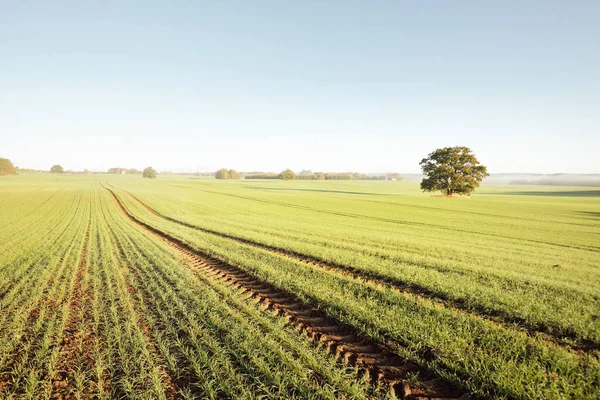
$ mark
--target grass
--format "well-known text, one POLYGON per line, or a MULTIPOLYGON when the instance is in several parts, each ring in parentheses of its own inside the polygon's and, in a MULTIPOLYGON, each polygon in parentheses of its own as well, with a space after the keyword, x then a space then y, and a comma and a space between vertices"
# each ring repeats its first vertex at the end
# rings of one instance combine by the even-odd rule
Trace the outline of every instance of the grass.
POLYGON ((83 397, 222 398, 361 398, 385 396, 387 392, 364 382, 358 375, 297 333, 284 319, 261 310, 235 293, 231 288, 190 268, 177 252, 127 218, 102 184, 112 189, 127 211, 143 222, 297 297, 406 359, 478 396, 500 398, 595 398, 600 388, 600 219, 600 200, 597 189, 484 185, 469 199, 435 197, 420 193, 415 182, 305 181, 220 181, 167 176, 151 181, 132 176, 30 176, 0 179, 0 395, 34 397, 41 393, 77 393, 83 397), (74 348, 62 344, 73 328, 81 339, 74 348), (77 269, 83 254, 87 255, 85 264, 77 269), (89 225, 89 243, 84 239, 89 225))

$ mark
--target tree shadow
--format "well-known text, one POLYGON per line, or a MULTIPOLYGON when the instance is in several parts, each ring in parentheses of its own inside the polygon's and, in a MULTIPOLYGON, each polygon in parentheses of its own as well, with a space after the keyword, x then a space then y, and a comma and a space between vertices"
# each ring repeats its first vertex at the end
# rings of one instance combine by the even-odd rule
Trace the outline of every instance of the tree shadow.
POLYGON ((573 190, 569 191, 524 191, 508 192, 488 193, 484 193, 490 195, 502 195, 525 196, 542 196, 565 197, 600 197, 600 190, 573 190))
POLYGON ((257 190, 280 191, 289 191, 312 192, 329 193, 346 194, 369 195, 375 195, 379 196, 385 194, 379 193, 363 192, 343 191, 337 190, 315 189, 310 189, 288 188, 264 187, 251 187, 249 188, 257 190))

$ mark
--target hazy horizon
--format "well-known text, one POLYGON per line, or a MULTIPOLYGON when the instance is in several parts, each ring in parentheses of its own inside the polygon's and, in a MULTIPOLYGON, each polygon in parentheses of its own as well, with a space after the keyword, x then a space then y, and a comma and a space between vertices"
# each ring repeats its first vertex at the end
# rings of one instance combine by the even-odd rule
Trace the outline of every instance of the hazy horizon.
POLYGON ((599 2, 504 2, 500 3, 382 2, 304 2, 295 4, 266 1, 251 3, 237 1, 180 3, 176 6, 149 2, 132 1, 82 4, 66 2, 5 3, 0 18, 0 55, 0 157, 10 158, 18 167, 47 170, 55 163, 67 169, 104 171, 112 167, 198 172, 208 172, 224 167, 245 171, 271 171, 292 170, 420 173, 418 162, 437 147, 468 145, 491 173, 600 173, 600 158, 595 154, 600 146, 600 26, 596 20, 600 12, 599 2))

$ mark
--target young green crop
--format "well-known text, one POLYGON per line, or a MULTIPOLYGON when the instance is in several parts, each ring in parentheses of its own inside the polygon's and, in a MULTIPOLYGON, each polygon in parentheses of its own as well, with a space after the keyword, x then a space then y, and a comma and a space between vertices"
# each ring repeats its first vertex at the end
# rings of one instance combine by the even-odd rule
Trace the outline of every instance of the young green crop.
MULTIPOLYGON (((513 397, 591 397, 598 389, 598 360, 593 354, 583 355, 547 342, 544 337, 534 338, 509 325, 501 326, 467 311, 441 308, 429 299, 399 293, 283 257, 262 249, 198 231, 153 215, 123 192, 117 192, 129 211, 150 224, 175 236, 199 249, 246 269, 262 279, 323 307, 333 316, 356 327, 367 335, 381 341, 391 342, 401 354, 427 365, 439 374, 466 383, 474 392, 513 397), (426 356, 432 348, 443 354, 431 363, 426 356)), ((552 275, 543 271, 537 279, 534 273, 536 262, 518 272, 509 265, 504 272, 467 264, 469 260, 458 248, 469 239, 459 236, 453 239, 458 243, 448 258, 460 258, 461 265, 447 264, 429 254, 429 264, 393 264, 379 271, 391 274, 397 273, 434 288, 440 293, 439 298, 449 298, 443 293, 457 293, 481 308, 490 307, 489 317, 498 316, 497 310, 506 310, 506 316, 520 316, 534 328, 541 322, 556 329, 560 333, 568 333, 576 340, 597 338, 598 330, 593 322, 598 302, 584 287, 576 292, 568 291, 579 278, 577 273, 565 282, 549 279, 552 275), (422 275, 414 274, 419 268, 422 275), (576 317, 584 320, 580 325, 576 317)), ((169 209, 167 199, 152 205, 160 212, 188 223, 194 221, 200 226, 257 241, 267 238, 265 244, 272 244, 279 239, 284 226, 290 227, 291 235, 311 216, 310 212, 273 219, 273 206, 262 208, 253 203, 254 213, 242 200, 238 206, 216 201, 213 193, 206 195, 205 182, 194 197, 191 190, 174 199, 169 209), (257 235, 257 224, 249 224, 245 230, 231 228, 250 217, 273 229, 262 228, 262 236, 257 235), (245 206, 245 213, 236 214, 233 208, 245 206), (220 221, 220 226, 206 221, 220 221)), ((315 249, 331 253, 340 249, 349 250, 345 255, 340 251, 337 256, 349 258, 357 268, 375 267, 386 259, 386 245, 375 246, 366 235, 377 236, 379 232, 375 225, 354 225, 354 215, 344 220, 337 211, 329 218, 320 214, 321 224, 313 230, 329 232, 309 238, 309 227, 301 228, 306 232, 300 241, 291 243, 296 251, 312 241, 315 249), (365 244, 360 247, 335 238, 337 225, 356 228, 346 232, 349 237, 360 234, 365 244), (368 267, 358 262, 369 260, 368 267), (370 258, 376 252, 377 259, 370 258)), ((537 250, 567 248, 589 264, 593 263, 591 244, 582 240, 579 247, 564 243, 551 243, 548 239, 537 250)), ((523 249, 531 247, 535 243, 532 239, 514 246, 513 258, 523 257, 523 249)), ((510 249, 514 242, 520 243, 523 238, 501 240, 500 246, 510 249)), ((394 230, 388 226, 394 222, 382 222, 379 227, 386 234, 394 230)), ((593 231, 594 225, 582 223, 581 234, 593 231)), ((465 251, 470 258, 483 250, 469 248, 465 251)), ((416 224, 410 227, 418 234, 425 232, 416 224)), ((157 198, 158 191, 148 193, 147 199, 157 198)), ((435 237, 436 232, 430 228, 425 234, 435 237)), ((499 264, 505 255, 493 256, 499 264)), ((223 191, 232 191, 232 185, 223 186, 223 191)), ((562 271, 547 267, 556 276, 562 271)))
POLYGON ((259 309, 224 284, 198 274, 164 243, 125 218, 112 197, 91 179, 82 180, 66 177, 64 183, 47 191, 36 179, 19 195, 19 187, 0 189, 12 194, 2 199, 5 209, 14 211, 20 218, 0 218, 0 226, 5 226, 0 258, 0 397, 33 398, 52 398, 60 396, 79 398, 331 398, 386 398, 389 389, 368 385, 354 369, 345 367, 324 351, 315 349, 310 341, 286 324, 286 320, 259 309))
MULTIPOLYGON (((600 344, 600 319, 597 312, 600 274, 595 266, 600 238, 599 225, 577 210, 599 208, 593 198, 574 196, 569 204, 559 197, 532 206, 530 198, 517 202, 507 195, 485 197, 479 205, 474 199, 462 200, 378 193, 337 193, 321 189, 324 194, 315 189, 307 194, 301 189, 292 197, 285 192, 291 189, 261 191, 254 185, 224 185, 218 193, 205 182, 197 187, 178 183, 176 187, 169 185, 170 198, 166 199, 162 191, 136 192, 161 214, 189 224, 303 254, 368 272, 424 289, 427 294, 459 304, 480 313, 575 341, 591 341, 600 344), (496 206, 502 196, 513 206, 510 210, 504 204, 496 206)), ((373 182, 358 183, 354 190, 360 190, 361 186, 373 186, 373 182)), ((140 207, 138 215, 144 216, 144 210, 140 207)))
MULTIPOLYGON (((259 312, 241 299, 227 287, 198 275, 190 270, 180 268, 161 242, 153 239, 121 216, 114 216, 114 236, 131 265, 131 278, 149 319, 159 326, 149 325, 160 339, 162 355, 169 363, 172 374, 189 368, 196 374, 187 378, 201 387, 207 397, 252 398, 258 396, 281 398, 308 397, 337 398, 340 389, 355 398, 368 397, 367 386, 349 372, 343 373, 332 359, 313 349, 311 345, 290 329, 283 326, 283 320, 259 312), (182 359, 177 357, 178 353, 186 356, 182 359)), ((194 388, 184 387, 179 388, 183 393, 192 392, 194 388)))
POLYGON ((446 199, 420 194, 412 182, 224 181, 175 177, 150 181, 131 176, 71 176, 23 175, 0 181, 0 397, 45 398, 59 395, 86 398, 142 397, 149 398, 379 398, 389 395, 386 389, 368 385, 353 368, 345 367, 294 330, 285 320, 259 308, 219 280, 202 275, 184 255, 128 218, 101 182, 113 189, 128 211, 142 221, 291 294, 426 370, 488 398, 594 398, 600 389, 600 314, 600 271, 597 267, 600 233, 598 191, 573 188, 560 189, 484 186, 470 199, 446 199), (132 194, 164 216, 154 214, 127 193, 132 194), (325 263, 306 263, 313 258, 325 263))

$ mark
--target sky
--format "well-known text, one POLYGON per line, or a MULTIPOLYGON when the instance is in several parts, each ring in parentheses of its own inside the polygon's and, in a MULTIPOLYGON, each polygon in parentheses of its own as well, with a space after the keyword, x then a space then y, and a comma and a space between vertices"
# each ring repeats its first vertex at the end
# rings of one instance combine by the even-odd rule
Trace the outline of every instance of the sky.
POLYGON ((438 147, 468 145, 491 173, 600 173, 600 1, 310 1, 71 1, 0 1, 0 154, 22 168, 48 169, 55 163, 72 170, 152 166, 159 170, 210 172, 223 167, 246 171, 308 170, 419 173, 419 161, 438 147))

